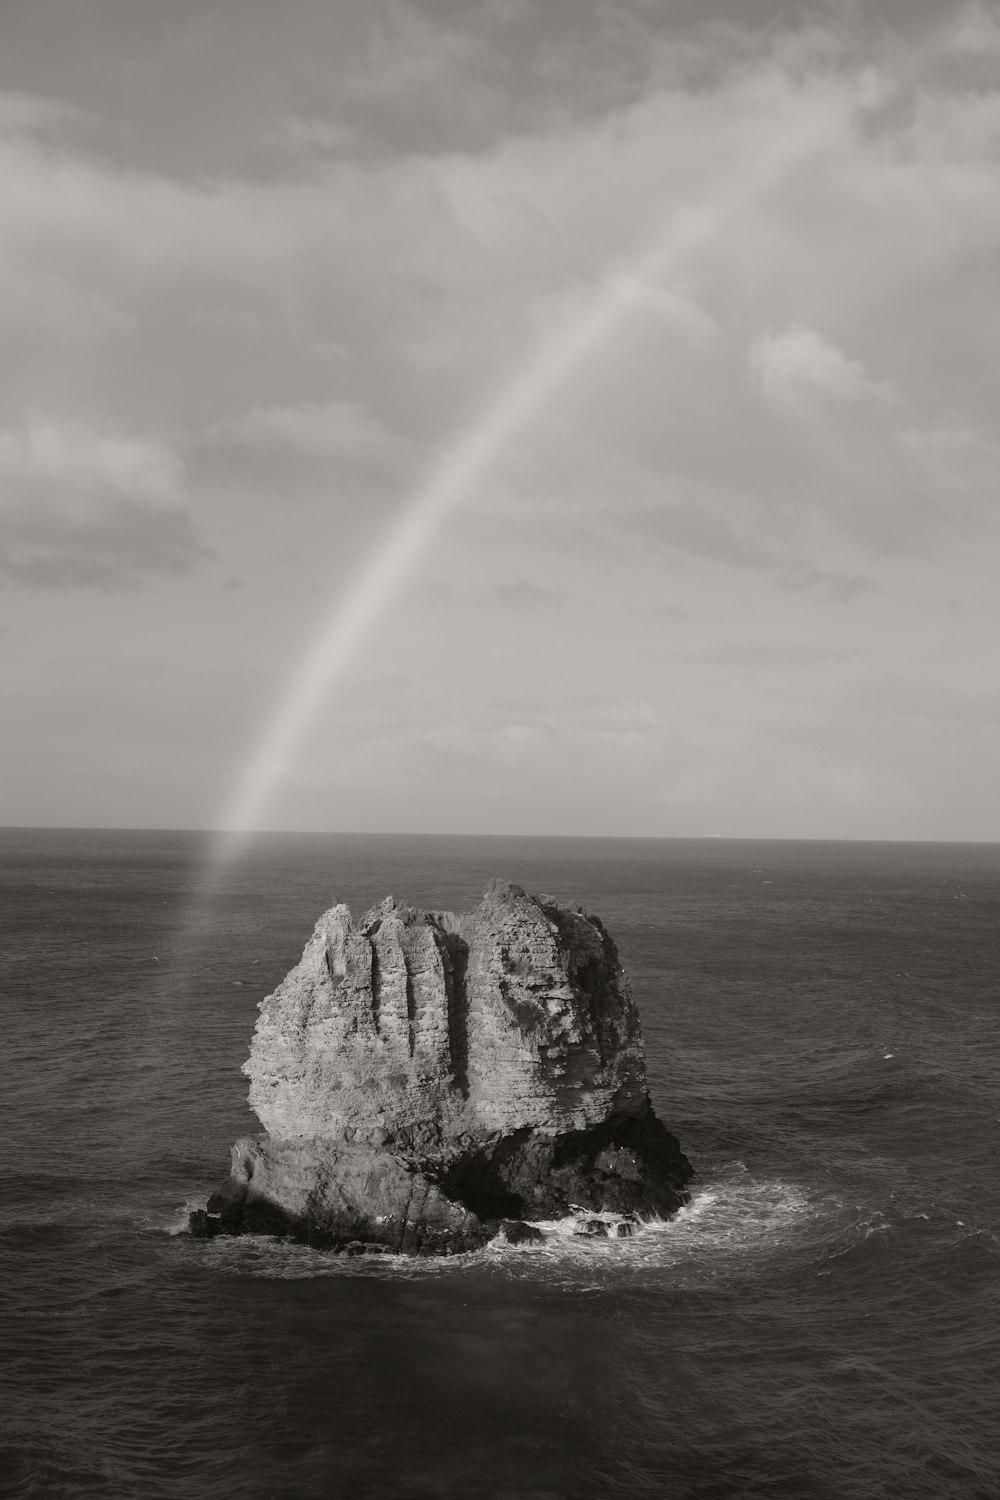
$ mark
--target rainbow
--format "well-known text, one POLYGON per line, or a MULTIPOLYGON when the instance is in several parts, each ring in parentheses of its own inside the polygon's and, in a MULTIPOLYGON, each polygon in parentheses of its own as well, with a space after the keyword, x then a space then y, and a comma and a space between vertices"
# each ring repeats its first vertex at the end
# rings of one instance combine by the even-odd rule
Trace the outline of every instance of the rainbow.
MULTIPOLYGON (((272 711, 217 821, 214 862, 223 866, 236 856, 260 822, 294 752, 334 685, 348 672, 369 632, 408 578, 444 521, 473 491, 512 439, 538 418, 561 383, 596 352, 642 300, 647 285, 676 274, 691 257, 734 226, 742 214, 798 166, 830 145, 848 128, 855 112, 851 104, 825 97, 797 117, 794 130, 784 120, 751 166, 741 165, 698 204, 669 213, 639 254, 607 273, 569 323, 554 334, 518 369, 487 408, 447 447, 425 479, 402 506, 388 536, 344 594, 338 593, 272 711)), ((886 90, 868 88, 860 102, 870 108, 886 90)), ((923 63, 930 48, 921 50, 923 63)))

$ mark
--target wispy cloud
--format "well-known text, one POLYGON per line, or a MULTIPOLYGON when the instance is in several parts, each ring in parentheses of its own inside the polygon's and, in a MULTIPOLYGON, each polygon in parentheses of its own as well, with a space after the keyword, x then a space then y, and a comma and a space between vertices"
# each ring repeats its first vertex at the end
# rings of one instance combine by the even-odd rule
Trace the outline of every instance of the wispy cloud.
POLYGON ((190 517, 184 511, 153 512, 120 501, 87 518, 67 517, 42 508, 0 514, 0 575, 16 585, 45 589, 97 588, 104 590, 123 590, 155 575, 186 573, 206 552, 197 537, 190 517))
POLYGON ((69 275, 27 262, 0 264, 0 321, 10 326, 24 326, 34 330, 76 338, 129 335, 135 328, 135 319, 101 293, 77 286, 69 275))
POLYGON ((266 143, 293 155, 318 155, 355 153, 364 146, 353 129, 343 122, 323 116, 306 116, 290 113, 282 116, 267 134, 266 143))
POLYGON ((0 90, 0 133, 14 135, 48 135, 79 119, 77 110, 62 101, 38 95, 8 90, 0 90))
POLYGON ((323 403, 304 403, 293 406, 256 407, 240 414, 214 421, 205 432, 205 440, 214 444, 232 444, 265 451, 286 450, 308 457, 365 456, 382 453, 395 446, 395 440, 372 415, 355 401, 335 400, 323 403))
POLYGON ((912 466, 914 479, 930 499, 935 495, 947 505, 959 507, 958 520, 968 520, 994 511, 1000 473, 1000 439, 986 427, 974 426, 954 411, 925 426, 903 428, 899 434, 899 441, 912 466))
POLYGON ((368 30, 366 55, 358 59, 349 74, 338 78, 339 87, 350 98, 368 103, 397 104, 412 94, 453 83, 484 55, 484 42, 474 31, 455 24, 443 25, 413 7, 396 3, 381 6, 373 13, 368 30))
POLYGON ((518 610, 535 610, 547 608, 558 602, 560 596, 557 591, 522 577, 510 583, 504 583, 497 586, 495 593, 496 600, 505 607, 518 610))
POLYGON ((696 299, 678 290, 645 283, 636 283, 634 291, 638 311, 659 321, 669 330, 677 330, 687 335, 690 342, 697 349, 707 351, 716 345, 719 335, 719 327, 716 321, 696 299))

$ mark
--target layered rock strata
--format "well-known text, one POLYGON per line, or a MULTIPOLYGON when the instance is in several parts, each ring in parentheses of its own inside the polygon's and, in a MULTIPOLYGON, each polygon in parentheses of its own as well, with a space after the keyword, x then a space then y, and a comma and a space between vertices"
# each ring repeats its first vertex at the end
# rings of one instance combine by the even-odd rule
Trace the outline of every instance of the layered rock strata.
POLYGON ((639 1018, 614 943, 598 918, 529 895, 518 886, 495 881, 479 907, 467 914, 420 911, 385 900, 355 925, 347 906, 337 904, 320 918, 299 963, 262 1003, 248 1061, 249 1099, 267 1134, 234 1145, 230 1177, 191 1222, 192 1233, 282 1233, 336 1248, 449 1254, 477 1247, 501 1232, 511 1242, 532 1237, 528 1221, 561 1217, 575 1208, 615 1214, 669 1215, 686 1201, 691 1167, 649 1103, 639 1018))

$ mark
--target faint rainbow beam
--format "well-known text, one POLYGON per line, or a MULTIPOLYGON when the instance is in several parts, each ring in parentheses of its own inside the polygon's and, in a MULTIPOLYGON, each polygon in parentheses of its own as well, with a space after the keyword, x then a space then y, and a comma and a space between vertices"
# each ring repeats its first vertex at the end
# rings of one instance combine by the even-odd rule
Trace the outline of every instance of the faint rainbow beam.
POLYGON ((472 424, 453 441, 421 485, 402 506, 391 532, 344 595, 337 594, 285 691, 280 695, 221 815, 211 863, 220 867, 236 857, 253 833, 294 752, 332 687, 345 676, 369 631, 385 611, 443 523, 493 465, 509 441, 535 419, 565 379, 606 341, 641 299, 648 282, 676 272, 686 260, 732 226, 744 212, 797 167, 835 141, 854 119, 859 106, 872 109, 918 75, 940 46, 939 36, 911 54, 910 66, 888 86, 869 75, 855 99, 822 98, 776 129, 768 149, 733 173, 700 204, 671 213, 641 252, 606 275, 574 318, 537 350, 472 424))

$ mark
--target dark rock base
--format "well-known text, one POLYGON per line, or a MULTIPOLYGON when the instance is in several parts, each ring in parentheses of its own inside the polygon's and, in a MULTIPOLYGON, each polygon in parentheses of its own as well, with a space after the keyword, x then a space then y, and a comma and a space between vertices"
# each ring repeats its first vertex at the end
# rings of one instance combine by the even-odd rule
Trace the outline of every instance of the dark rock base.
MULTIPOLYGON (((209 1200, 207 1208, 190 1215, 190 1233, 196 1237, 253 1234, 287 1237, 319 1248, 355 1254, 377 1252, 424 1256, 461 1254, 478 1249, 500 1234, 507 1243, 524 1243, 542 1237, 529 1221, 561 1218, 578 1211, 616 1215, 634 1224, 639 1216, 669 1217, 687 1202, 692 1170, 676 1139, 648 1108, 645 1113, 613 1116, 596 1127, 552 1136, 528 1129, 501 1136, 444 1166, 408 1158, 401 1143, 395 1152, 372 1153, 371 1161, 383 1163, 381 1213, 364 1200, 356 1146, 337 1160, 343 1174, 331 1182, 329 1175, 297 1212, 282 1205, 281 1152, 268 1161, 268 1145, 256 1146, 265 1169, 229 1178, 209 1200), (387 1202, 385 1181, 392 1183, 387 1202)), ((607 1233, 603 1225, 584 1232, 607 1233)))
MULTIPOLYGON (((436 1228, 395 1218, 379 1223, 352 1218, 339 1221, 328 1217, 312 1222, 287 1214, 277 1206, 258 1200, 224 1208, 220 1214, 200 1209, 189 1216, 189 1231, 194 1238, 212 1238, 219 1236, 261 1235, 288 1239, 318 1249, 355 1256, 374 1253, 425 1256, 457 1255, 482 1248, 501 1230, 498 1222, 479 1224, 467 1231, 436 1228)), ((515 1228, 527 1231, 526 1238, 538 1232, 526 1224, 515 1228)), ((216 1201, 209 1199, 209 1211, 216 1201)))
POLYGON ((617 1115, 590 1129, 551 1136, 528 1130, 518 1131, 458 1160, 436 1179, 445 1196, 484 1218, 506 1217, 532 1220, 561 1218, 575 1208, 668 1217, 690 1200, 687 1185, 694 1173, 678 1142, 650 1109, 642 1115, 617 1115))

